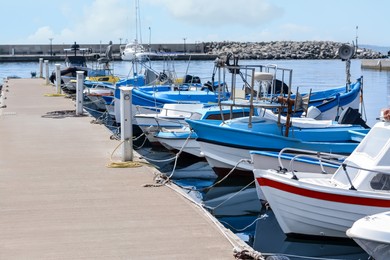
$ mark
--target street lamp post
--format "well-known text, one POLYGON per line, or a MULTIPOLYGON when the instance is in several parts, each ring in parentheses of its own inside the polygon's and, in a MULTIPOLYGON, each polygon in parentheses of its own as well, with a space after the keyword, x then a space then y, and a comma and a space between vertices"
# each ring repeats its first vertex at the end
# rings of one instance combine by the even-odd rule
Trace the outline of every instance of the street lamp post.
POLYGON ((356 50, 358 47, 358 26, 356 26, 356 50))
POLYGON ((184 43, 184 55, 186 52, 186 39, 188 38, 184 37, 183 39, 184 43))
POLYGON ((151 27, 149 27, 149 52, 151 52, 151 27))
POLYGON ((50 56, 54 55, 53 54, 52 49, 52 42, 53 38, 49 38, 50 42, 50 56))

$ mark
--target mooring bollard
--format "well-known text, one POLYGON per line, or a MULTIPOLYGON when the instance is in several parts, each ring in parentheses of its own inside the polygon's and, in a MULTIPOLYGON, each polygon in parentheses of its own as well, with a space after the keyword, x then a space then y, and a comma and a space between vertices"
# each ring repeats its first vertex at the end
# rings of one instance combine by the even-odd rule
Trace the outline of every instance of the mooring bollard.
POLYGON ((44 60, 45 67, 46 81, 46 85, 49 85, 49 65, 48 61, 49 62, 48 60, 44 60))
POLYGON ((77 76, 76 95, 76 115, 82 115, 83 113, 83 90, 84 76, 84 72, 82 71, 77 71, 77 76))
POLYGON ((133 87, 120 87, 121 93, 120 99, 121 125, 121 142, 123 143, 122 148, 122 162, 129 161, 133 161, 133 142, 132 137, 133 133, 132 118, 132 91, 133 87))
POLYGON ((61 65, 59 64, 55 64, 56 70, 56 86, 57 94, 60 94, 61 92, 61 71, 60 69, 61 65))
POLYGON ((43 58, 39 58, 39 77, 42 78, 43 78, 43 58))

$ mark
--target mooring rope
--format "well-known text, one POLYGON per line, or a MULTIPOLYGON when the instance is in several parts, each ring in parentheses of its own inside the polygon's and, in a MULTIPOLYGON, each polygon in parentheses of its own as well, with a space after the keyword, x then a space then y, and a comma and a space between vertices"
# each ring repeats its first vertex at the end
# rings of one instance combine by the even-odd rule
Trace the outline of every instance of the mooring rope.
POLYGON ((43 95, 46 97, 62 97, 67 96, 65 94, 55 93, 47 93, 43 95))
POLYGON ((124 142, 128 142, 128 140, 124 140, 118 144, 111 154, 110 159, 110 163, 106 165, 109 168, 131 168, 140 167, 144 165, 151 165, 147 162, 135 161, 128 161, 120 162, 114 161, 112 157, 116 151, 124 142))
POLYGON ((256 218, 256 219, 246 226, 240 229, 238 229, 234 227, 228 223, 224 221, 220 220, 220 222, 225 224, 226 225, 230 227, 230 228, 235 230, 235 232, 242 232, 246 230, 246 229, 250 227, 254 224, 259 220, 261 220, 268 217, 267 213, 260 216, 261 217, 256 218))
POLYGON ((206 207, 208 208, 212 210, 212 211, 223 205, 225 203, 236 196, 241 192, 247 188, 255 182, 255 180, 254 180, 242 188, 238 191, 236 192, 225 200, 221 202, 221 203, 214 207, 206 207))
POLYGON ((146 160, 150 160, 156 162, 166 162, 174 160, 174 166, 172 171, 170 175, 168 176, 164 176, 161 174, 159 174, 159 180, 158 178, 159 183, 155 184, 145 184, 144 187, 159 187, 164 185, 169 182, 170 182, 171 178, 173 175, 177 166, 177 162, 179 157, 183 150, 186 146, 191 136, 191 132, 190 132, 183 145, 179 151, 175 156, 168 159, 162 160, 156 160, 148 158, 146 158, 146 160))

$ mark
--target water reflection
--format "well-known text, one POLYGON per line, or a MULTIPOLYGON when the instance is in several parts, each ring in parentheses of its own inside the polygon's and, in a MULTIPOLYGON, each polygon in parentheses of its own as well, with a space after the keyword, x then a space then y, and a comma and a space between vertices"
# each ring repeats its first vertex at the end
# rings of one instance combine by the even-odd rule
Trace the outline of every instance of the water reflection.
MULTIPOLYGON (((279 226, 271 209, 267 208, 259 202, 254 185, 253 183, 237 185, 237 183, 228 179, 215 186, 213 184, 219 180, 215 179, 173 178, 174 182, 183 187, 193 189, 187 192, 199 202, 203 203, 208 210, 227 228, 231 230, 244 241, 256 250, 265 254, 274 254, 287 256, 292 259, 368 259, 368 255, 351 239, 340 240, 336 241, 327 239, 321 240, 299 239, 286 237, 279 226)), ((177 172, 183 171, 187 171, 186 167, 177 170, 177 172)), ((203 170, 206 171, 207 166, 203 166, 203 170)))
POLYGON ((349 239, 334 241, 325 239, 320 241, 318 240, 299 239, 289 238, 285 236, 278 224, 272 210, 266 210, 263 214, 267 217, 262 218, 257 221, 253 243, 253 248, 263 253, 273 253, 286 255, 291 259, 313 258, 330 259, 368 259, 368 255, 351 239, 349 239))

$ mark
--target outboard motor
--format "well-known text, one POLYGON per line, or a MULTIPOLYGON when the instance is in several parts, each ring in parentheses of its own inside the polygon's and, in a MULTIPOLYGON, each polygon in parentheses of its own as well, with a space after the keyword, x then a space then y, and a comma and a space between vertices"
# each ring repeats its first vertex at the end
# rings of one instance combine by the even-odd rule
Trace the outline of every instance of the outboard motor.
POLYGON ((192 84, 199 84, 201 83, 201 79, 197 76, 187 75, 185 75, 183 81, 183 83, 192 84))
POLYGON ((338 120, 338 123, 341 124, 349 124, 360 125, 365 128, 367 129, 370 128, 362 118, 360 113, 359 113, 358 109, 354 109, 350 107, 347 107, 349 108, 343 110, 338 120))

